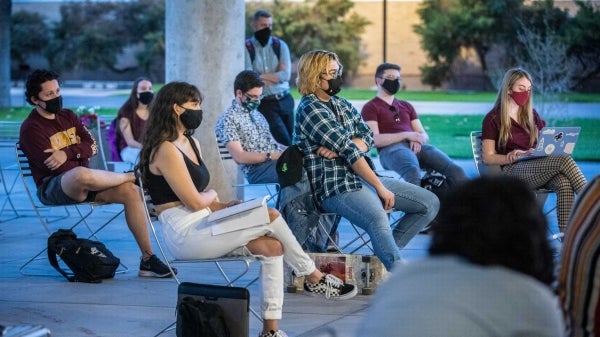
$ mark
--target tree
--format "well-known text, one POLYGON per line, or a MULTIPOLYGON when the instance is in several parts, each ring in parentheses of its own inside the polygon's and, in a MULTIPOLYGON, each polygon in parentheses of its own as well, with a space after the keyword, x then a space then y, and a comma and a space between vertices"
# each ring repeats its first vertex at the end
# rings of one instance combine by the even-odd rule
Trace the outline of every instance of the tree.
POLYGON ((530 64, 533 68, 544 72, 544 79, 542 85, 552 91, 561 90, 567 85, 572 88, 583 81, 600 74, 600 37, 596 32, 600 31, 600 11, 590 2, 576 1, 579 9, 575 16, 571 17, 567 11, 555 7, 552 0, 536 1, 525 7, 522 0, 425 0, 418 11, 423 23, 413 28, 422 38, 421 44, 426 52, 429 63, 421 67, 423 82, 438 88, 453 75, 453 65, 459 57, 462 48, 471 48, 476 51, 484 74, 492 77, 506 69, 488 69, 488 58, 492 53, 501 54, 498 63, 499 68, 506 68, 518 64, 530 64), (573 75, 568 81, 554 75, 548 77, 549 63, 544 67, 539 64, 545 62, 542 58, 551 63, 557 60, 567 60, 573 75), (558 48, 563 54, 553 50, 550 46, 558 48), (540 55, 543 48, 545 55, 540 55))
POLYGON ((568 54, 575 58, 577 63, 577 69, 575 72, 576 85, 580 84, 585 81, 600 74, 600 33, 600 5, 591 3, 593 2, 576 1, 579 10, 565 30, 565 40, 569 41, 568 54))
POLYGON ((14 72, 22 70, 28 70, 28 58, 37 55, 42 55, 45 45, 50 39, 49 27, 43 16, 37 13, 22 11, 12 14, 11 33, 11 46, 10 51, 11 59, 11 63, 19 67, 11 70, 14 72))
POLYGON ((114 66, 126 43, 127 32, 123 24, 114 24, 117 16, 115 3, 110 2, 94 3, 88 2, 86 3, 72 3, 60 6, 61 20, 53 29, 54 37, 46 50, 45 54, 50 64, 51 68, 61 72, 74 69, 89 69, 94 70, 103 66, 116 72, 121 71, 114 66))
POLYGON ((45 51, 45 55, 53 69, 58 71, 107 69, 116 73, 122 73, 134 70, 139 66, 119 66, 118 61, 127 47, 133 49, 140 67, 149 75, 153 72, 155 78, 164 78, 164 35, 165 9, 163 0, 140 0, 131 2, 101 2, 69 3, 61 6, 61 21, 54 26, 52 39, 45 51))
POLYGON ((423 82, 439 88, 452 74, 452 65, 459 56, 462 48, 473 48, 477 55, 483 71, 487 71, 486 55, 497 41, 505 38, 512 28, 513 23, 512 19, 524 0, 498 0, 494 1, 478 0, 425 0, 417 11, 423 23, 413 27, 414 31, 422 37, 421 44, 427 55, 429 63, 421 67, 423 82))
MULTIPOLYGON (((360 37, 369 23, 365 18, 351 11, 354 6, 353 2, 349 0, 307 0, 303 5, 295 2, 276 1, 271 5, 259 4, 261 5, 247 4, 248 22, 250 22, 255 11, 258 7, 268 9, 273 15, 274 35, 281 37, 290 47, 290 52, 293 60, 297 59, 304 53, 314 49, 324 49, 336 52, 343 63, 345 76, 354 74, 364 60, 365 55, 361 54, 361 41, 360 37)), ((247 35, 252 34, 248 30, 247 35)))
POLYGON ((129 35, 128 44, 137 46, 135 54, 138 64, 143 69, 143 73, 152 78, 163 78, 164 74, 165 48, 165 8, 164 1, 160 0, 140 0, 138 1, 129 3, 124 6, 123 10, 118 12, 118 17, 117 22, 123 22, 129 35))

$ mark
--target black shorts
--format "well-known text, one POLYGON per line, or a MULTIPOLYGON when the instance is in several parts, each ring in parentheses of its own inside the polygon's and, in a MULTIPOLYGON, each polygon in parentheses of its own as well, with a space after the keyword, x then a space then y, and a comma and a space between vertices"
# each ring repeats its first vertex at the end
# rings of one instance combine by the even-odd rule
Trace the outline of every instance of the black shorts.
MULTIPOLYGON (((62 189, 61 182, 64 173, 61 174, 56 176, 50 176, 43 179, 42 184, 39 185, 37 189, 37 196, 41 202, 45 205, 64 205, 77 204, 81 202, 73 199, 66 195, 62 189)), ((97 191, 90 191, 87 196, 84 202, 93 202, 95 199, 97 191)))

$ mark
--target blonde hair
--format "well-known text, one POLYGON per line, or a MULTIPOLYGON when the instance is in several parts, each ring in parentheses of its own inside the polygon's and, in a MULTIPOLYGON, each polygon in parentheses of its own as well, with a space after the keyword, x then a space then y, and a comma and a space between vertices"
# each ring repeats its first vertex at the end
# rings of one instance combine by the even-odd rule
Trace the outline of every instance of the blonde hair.
MULTIPOLYGON (((533 84, 531 75, 525 70, 521 68, 512 68, 505 73, 494 107, 499 110, 500 116, 500 126, 498 144, 500 148, 504 149, 508 141, 511 137, 510 131, 511 125, 511 121, 509 108, 510 98, 509 92, 515 83, 520 79, 525 77, 533 84)), ((522 127, 528 131, 530 138, 529 145, 532 146, 537 140, 539 131, 535 123, 533 113, 533 95, 530 93, 530 98, 524 106, 520 106, 518 110, 517 121, 522 127)))
POLYGON ((325 72, 330 61, 335 60, 338 64, 340 68, 339 71, 339 76, 341 76, 343 67, 339 59, 338 55, 333 52, 322 50, 314 50, 306 53, 301 56, 298 63, 298 73, 296 83, 300 94, 304 96, 315 93, 320 86, 320 78, 323 72, 325 72))

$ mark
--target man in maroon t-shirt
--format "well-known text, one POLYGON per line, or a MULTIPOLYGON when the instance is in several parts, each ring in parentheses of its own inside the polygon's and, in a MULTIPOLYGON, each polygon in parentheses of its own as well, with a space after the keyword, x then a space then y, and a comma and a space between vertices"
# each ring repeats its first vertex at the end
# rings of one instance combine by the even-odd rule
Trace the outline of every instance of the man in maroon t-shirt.
POLYGON ((429 138, 422 125, 413 106, 408 102, 396 99, 394 96, 400 88, 400 68, 397 64, 385 63, 378 66, 375 75, 375 82, 377 86, 377 96, 365 104, 361 112, 363 118, 374 133, 374 141, 380 155, 380 161, 383 168, 397 172, 405 181, 421 186, 421 169, 437 171, 445 176, 449 187, 467 179, 464 170, 456 164, 444 153, 435 147, 428 144, 429 138))
POLYGON ((46 70, 36 70, 27 77, 25 98, 34 108, 21 126, 19 144, 28 159, 33 177, 37 186, 37 195, 41 202, 47 205, 66 205, 84 202, 119 203, 124 205, 126 220, 130 230, 133 234, 142 253, 139 276, 150 277, 172 277, 170 269, 153 254, 144 209, 145 205, 141 200, 138 187, 134 184, 136 179, 134 172, 118 173, 88 168, 89 158, 97 154, 98 149, 94 139, 72 110, 63 109, 58 76, 55 72, 46 70))

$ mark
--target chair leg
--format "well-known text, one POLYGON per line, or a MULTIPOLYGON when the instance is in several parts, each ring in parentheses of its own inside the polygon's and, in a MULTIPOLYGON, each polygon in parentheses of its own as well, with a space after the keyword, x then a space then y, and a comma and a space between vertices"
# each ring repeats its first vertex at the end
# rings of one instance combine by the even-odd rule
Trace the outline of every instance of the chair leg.
POLYGON ((164 333, 175 329, 176 327, 176 322, 173 322, 168 326, 155 335, 153 336, 155 337, 159 336, 164 333))

